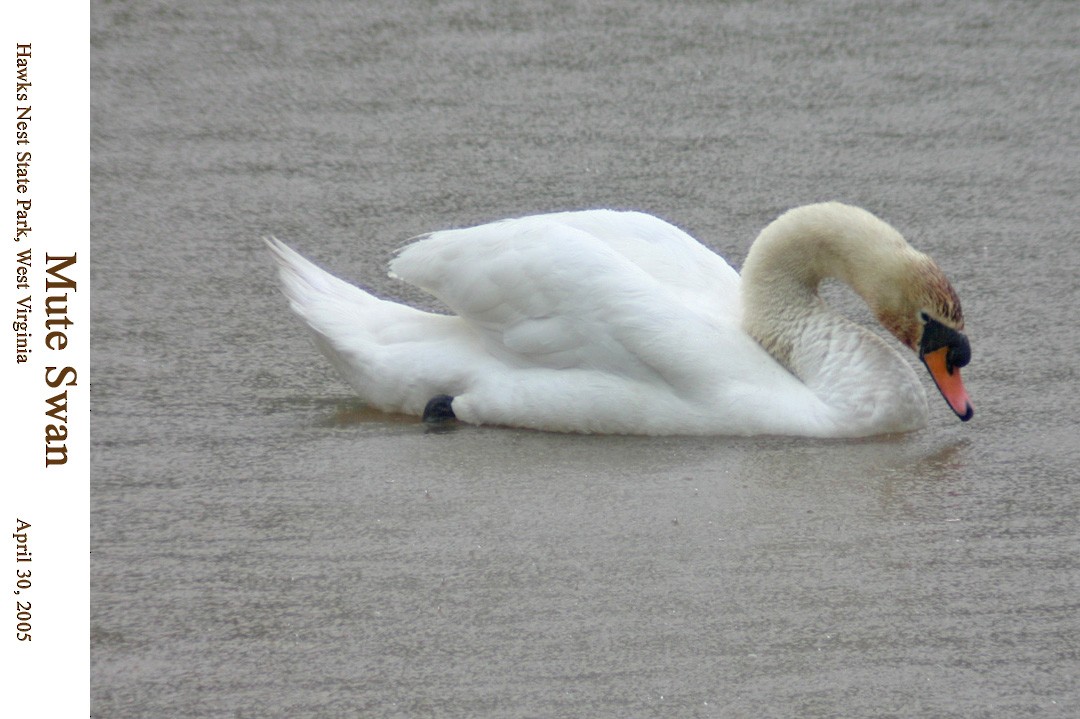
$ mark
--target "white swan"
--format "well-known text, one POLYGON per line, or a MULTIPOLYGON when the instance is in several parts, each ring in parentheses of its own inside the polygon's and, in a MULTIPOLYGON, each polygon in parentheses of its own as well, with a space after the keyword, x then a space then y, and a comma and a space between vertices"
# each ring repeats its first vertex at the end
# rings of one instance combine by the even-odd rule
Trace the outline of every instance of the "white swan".
POLYGON ((883 339, 830 310, 816 293, 822 278, 839 278, 861 295, 884 326, 923 360, 945 399, 963 421, 974 413, 958 372, 970 356, 958 297, 932 259, 910 247, 897 231, 865 210, 833 202, 791 209, 765 228, 751 247, 741 277, 719 257, 673 225, 642 213, 599 210, 533 216, 429 234, 404 248, 391 264, 391 274, 442 299, 457 315, 433 314, 378 298, 319 269, 279 241, 269 240, 289 304, 312 331, 319 347, 364 400, 379 409, 469 422, 574 432, 657 434, 773 434, 848 437, 914 430, 927 424, 926 394, 911 366, 883 339))

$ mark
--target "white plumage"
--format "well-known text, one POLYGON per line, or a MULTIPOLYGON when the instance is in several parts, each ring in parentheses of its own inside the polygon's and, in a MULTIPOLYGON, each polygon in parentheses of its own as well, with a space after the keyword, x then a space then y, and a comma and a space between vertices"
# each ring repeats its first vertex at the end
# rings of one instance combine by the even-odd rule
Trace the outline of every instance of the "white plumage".
MULTIPOLYGON (((460 421, 558 431, 656 434, 790 434, 820 436, 853 436, 914 429, 926 423, 926 397, 911 367, 879 337, 831 312, 817 297, 800 297, 778 281, 776 289, 794 295, 771 300, 792 310, 793 324, 780 330, 794 350, 779 363, 758 341, 774 329, 744 328, 743 297, 748 296, 738 274, 718 256, 674 226, 643 213, 596 210, 534 216, 432 233, 407 246, 391 263, 391 275, 432 293, 456 314, 439 315, 382 300, 323 271, 277 240, 270 240, 290 306, 313 332, 317 343, 361 398, 382 410, 419 414, 434 395, 452 395, 454 413, 460 421)), ((878 234, 893 242, 894 230, 864 211, 833 203, 795 210, 841 236, 855 226, 849 249, 865 244, 880 252, 878 234)), ((790 233, 810 225, 796 222, 790 233)))

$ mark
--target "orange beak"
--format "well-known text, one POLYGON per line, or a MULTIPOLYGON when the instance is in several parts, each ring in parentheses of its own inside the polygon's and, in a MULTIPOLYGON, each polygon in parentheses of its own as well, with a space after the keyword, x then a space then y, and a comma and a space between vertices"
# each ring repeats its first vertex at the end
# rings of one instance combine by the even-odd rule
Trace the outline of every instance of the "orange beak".
POLYGON ((974 411, 967 392, 961 380, 959 368, 948 366, 947 359, 948 347, 941 348, 922 355, 922 360, 929 371, 939 390, 951 408, 962 421, 968 421, 973 415, 974 411))

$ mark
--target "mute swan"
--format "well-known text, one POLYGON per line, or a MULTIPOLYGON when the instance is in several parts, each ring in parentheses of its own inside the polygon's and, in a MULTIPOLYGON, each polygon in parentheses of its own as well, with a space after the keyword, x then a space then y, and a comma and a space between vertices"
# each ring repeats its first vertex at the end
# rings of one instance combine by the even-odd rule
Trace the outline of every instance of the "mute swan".
POLYGON ((929 257, 911 248, 895 229, 865 210, 834 202, 804 206, 788 211, 766 227, 750 248, 741 277, 722 259, 673 225, 643 213, 598 210, 539 215, 432 233, 405 247, 391 263, 391 275, 427 290, 458 314, 433 314, 376 297, 321 270, 275 238, 269 241, 291 309, 309 326, 319 347, 363 399, 379 409, 480 424, 506 425, 556 431, 646 434, 776 434, 827 437, 852 437, 914 430, 927 424, 927 396, 910 364, 885 340, 832 311, 818 296, 819 282, 831 276, 848 284, 866 301, 882 325, 920 357, 953 411, 965 422, 974 413, 958 371, 971 358, 959 300, 943 273, 929 257))

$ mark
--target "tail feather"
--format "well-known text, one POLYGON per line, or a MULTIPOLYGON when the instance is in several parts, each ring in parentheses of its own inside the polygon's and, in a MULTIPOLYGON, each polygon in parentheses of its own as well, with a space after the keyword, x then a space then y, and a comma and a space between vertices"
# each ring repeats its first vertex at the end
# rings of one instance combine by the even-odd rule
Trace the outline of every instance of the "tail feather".
MULTIPOLYGON (((330 274, 275 238, 267 238, 266 242, 277 263, 282 287, 291 308, 313 333, 316 345, 361 397, 380 409, 419 413, 430 396, 459 388, 459 370, 455 371, 443 364, 458 356, 464 348, 457 318, 423 312, 411 307, 377 298, 360 288, 330 274)), ((468 362, 452 362, 460 368, 468 362)))
POLYGON ((276 238, 271 237, 264 239, 278 265, 279 275, 285 294, 294 310, 306 317, 305 310, 319 304, 330 302, 337 304, 348 303, 362 305, 379 301, 370 294, 322 269, 276 238))

